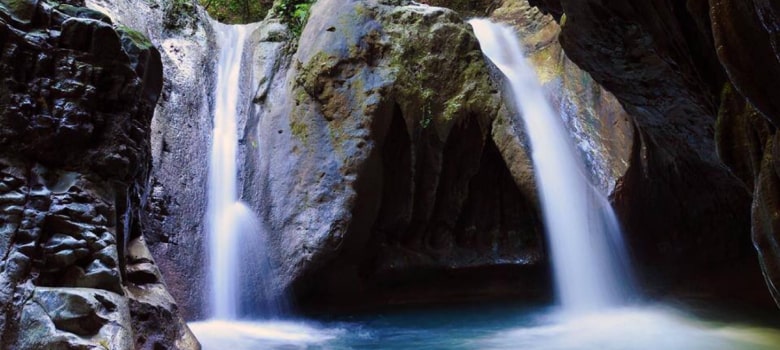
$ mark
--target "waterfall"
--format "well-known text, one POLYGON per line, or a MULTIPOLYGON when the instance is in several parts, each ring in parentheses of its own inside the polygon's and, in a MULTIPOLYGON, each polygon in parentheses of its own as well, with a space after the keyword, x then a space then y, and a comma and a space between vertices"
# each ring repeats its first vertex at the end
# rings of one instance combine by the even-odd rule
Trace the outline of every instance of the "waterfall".
POLYGON ((265 257, 261 226, 251 209, 239 200, 237 178, 238 121, 242 58, 246 40, 253 27, 249 25, 226 25, 213 21, 213 26, 216 33, 219 47, 219 55, 217 61, 217 81, 215 89, 214 126, 209 168, 207 213, 210 266, 210 305, 212 318, 222 320, 234 320, 246 312, 241 308, 243 291, 240 285, 245 284, 244 277, 261 267, 252 265, 263 265, 260 257, 265 257), (250 260, 248 253, 254 256, 250 260))
POLYGON ((521 114, 530 142, 536 181, 541 200, 545 226, 554 270, 557 293, 564 310, 571 312, 589 312, 619 304, 628 293, 630 282, 626 269, 627 260, 619 226, 614 213, 606 197, 593 186, 586 175, 583 161, 578 155, 560 116, 556 115, 546 98, 533 68, 526 62, 516 35, 511 28, 482 19, 475 19, 470 21, 484 53, 508 79, 517 109, 521 114))

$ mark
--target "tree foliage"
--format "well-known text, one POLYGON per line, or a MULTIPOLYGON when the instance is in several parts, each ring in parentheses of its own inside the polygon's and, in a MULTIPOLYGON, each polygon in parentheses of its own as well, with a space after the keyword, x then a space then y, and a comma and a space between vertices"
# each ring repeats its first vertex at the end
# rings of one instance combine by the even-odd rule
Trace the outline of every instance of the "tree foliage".
POLYGON ((281 20, 289 25, 290 29, 296 37, 299 37, 309 17, 311 7, 316 0, 279 0, 274 7, 274 12, 281 20))
POLYGON ((273 0, 200 0, 202 5, 208 12, 211 17, 221 22, 233 24, 240 23, 248 23, 260 21, 265 18, 266 14, 273 5, 273 0))

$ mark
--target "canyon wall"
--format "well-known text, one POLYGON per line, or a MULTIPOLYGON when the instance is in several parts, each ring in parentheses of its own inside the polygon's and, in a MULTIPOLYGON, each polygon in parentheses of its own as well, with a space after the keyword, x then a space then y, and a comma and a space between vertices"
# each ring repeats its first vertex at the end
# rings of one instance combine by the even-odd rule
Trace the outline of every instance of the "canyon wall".
POLYGON ((0 86, 0 267, 0 342, 7 349, 195 349, 200 347, 181 318, 145 242, 143 219, 152 159, 149 145, 150 120, 161 89, 162 73, 160 54, 143 35, 75 2, 22 1, 0 3, 0 68, 2 79, 0 86))

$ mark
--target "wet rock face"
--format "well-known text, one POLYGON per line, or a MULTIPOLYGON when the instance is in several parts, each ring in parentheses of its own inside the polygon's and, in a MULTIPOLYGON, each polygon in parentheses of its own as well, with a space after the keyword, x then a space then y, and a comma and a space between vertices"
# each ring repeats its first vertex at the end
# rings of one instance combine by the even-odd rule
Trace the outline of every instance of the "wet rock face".
POLYGON ((630 166, 614 194, 614 201, 640 266, 654 266, 643 271, 645 275, 661 276, 681 272, 680 266, 706 266, 729 261, 749 252, 749 192, 743 184, 717 157, 714 136, 720 93, 726 78, 717 60, 708 14, 708 4, 704 1, 679 2, 673 5, 650 0, 619 3, 599 0, 577 1, 537 1, 551 12, 563 9, 561 41, 567 56, 619 99, 633 119, 636 129, 630 166))
POLYGON ((280 286, 290 286, 302 304, 350 303, 354 305, 367 302, 443 300, 496 292, 538 294, 549 286, 542 273, 545 259, 530 164, 522 139, 502 103, 498 87, 493 83, 472 31, 454 11, 439 8, 372 1, 319 1, 301 38, 287 81, 289 102, 257 126, 261 162, 254 183, 266 184, 261 193, 250 197, 261 198, 268 217, 275 260, 279 262, 280 286), (487 276, 505 276, 495 285, 489 285, 487 276), (518 272, 508 282, 509 271, 518 272))
POLYGON ((485 17, 487 16, 500 5, 501 1, 491 0, 422 0, 417 3, 431 5, 429 6, 445 7, 456 11, 465 18, 478 17, 485 17))
POLYGON ((780 76, 780 48, 777 43, 780 36, 780 7, 776 2, 759 0, 741 2, 731 1, 710 1, 710 13, 718 57, 733 85, 729 90, 725 88, 718 128, 720 153, 725 162, 740 175, 753 193, 752 212, 752 237, 767 284, 776 301, 780 306, 780 253, 777 248, 780 237, 780 228, 776 214, 780 206, 778 199, 778 141, 776 129, 780 122, 780 106, 777 99, 778 83, 780 76))
POLYGON ((551 105, 562 117, 572 137, 574 145, 579 151, 589 173, 591 182, 606 195, 612 194, 619 180, 625 173, 628 168, 633 142, 633 123, 615 96, 602 87, 586 72, 581 69, 567 57, 558 40, 561 29, 553 17, 545 14, 525 0, 505 0, 490 16, 491 20, 512 26, 516 31, 523 46, 523 51, 534 67, 551 105))
POLYGON ((207 291, 205 238, 207 237, 205 219, 207 190, 209 146, 211 138, 213 93, 216 76, 214 72, 216 45, 211 26, 203 10, 188 1, 87 0, 87 5, 108 14, 116 22, 133 28, 147 37, 160 54, 163 65, 162 92, 151 122, 151 148, 152 154, 149 193, 143 218, 144 234, 173 296, 182 307, 182 315, 188 319, 203 318, 207 291))
POLYGON ((780 125, 780 101, 775 93, 780 89, 780 33, 780 5, 773 1, 759 0, 736 1, 720 0, 711 2, 710 11, 714 38, 718 56, 730 79, 741 94, 747 98, 749 102, 771 120, 774 126, 780 125))
MULTIPOLYGON (((149 122, 160 88, 161 64, 159 54, 140 36, 126 28, 116 26, 103 14, 83 8, 41 1, 37 2, 15 2, 16 7, 0 6, 0 229, 2 262, 0 304, 5 305, 0 320, 2 343, 13 349, 59 349, 108 347, 113 349, 150 348, 155 345, 138 342, 134 336, 159 332, 153 329, 131 331, 136 320, 133 302, 146 303, 127 289, 162 285, 160 279, 141 281, 133 277, 138 263, 126 257, 128 244, 141 238, 140 216, 150 162, 149 122)), ((160 345, 184 344, 190 336, 188 330, 173 323, 174 336, 163 340, 160 345)), ((175 304, 169 300, 170 321, 178 321, 175 304)), ((158 293, 168 295, 163 287, 158 293)))
POLYGON ((651 0, 622 3, 599 1, 538 0, 533 2, 546 11, 563 14, 561 40, 568 56, 619 98, 634 119, 638 133, 630 168, 614 197, 635 246, 652 248, 637 251, 640 261, 680 262, 690 267, 692 261, 708 264, 735 260, 742 256, 752 259, 745 229, 752 227, 752 239, 771 290, 777 300, 778 255, 773 247, 778 235, 770 214, 776 207, 771 190, 774 186, 772 141, 778 119, 776 92, 778 77, 778 7, 773 1, 691 1, 669 4, 651 0), (661 207, 642 203, 665 203, 661 207), (722 168, 722 162, 729 167, 730 173, 722 168), (752 193, 752 210, 748 204, 752 193))

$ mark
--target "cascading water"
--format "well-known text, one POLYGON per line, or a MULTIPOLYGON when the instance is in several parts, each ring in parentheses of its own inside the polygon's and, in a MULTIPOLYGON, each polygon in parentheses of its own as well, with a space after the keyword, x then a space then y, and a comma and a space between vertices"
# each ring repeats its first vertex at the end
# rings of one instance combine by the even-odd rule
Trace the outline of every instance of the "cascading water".
POLYGON ((237 123, 238 101, 240 94, 240 73, 244 46, 251 27, 243 25, 226 25, 214 22, 214 28, 220 48, 217 64, 217 82, 215 90, 214 126, 209 168, 207 220, 209 227, 210 280, 211 284, 210 305, 213 319, 234 320, 240 316, 241 254, 241 246, 259 234, 259 225, 253 213, 245 204, 238 200, 237 167, 238 127, 237 123))
MULTIPOLYGON (((241 301, 254 300, 271 279, 267 275, 249 281, 241 270, 262 263, 262 244, 250 243, 252 236, 261 236, 261 229, 249 209, 238 200, 237 176, 238 118, 242 112, 242 91, 251 85, 240 71, 243 46, 251 27, 229 26, 213 23, 220 48, 214 137, 209 182, 209 206, 212 300, 212 320, 188 323, 205 350, 316 349, 493 349, 587 350, 602 349, 643 350, 739 349, 762 350, 778 349, 780 333, 732 326, 725 329, 702 324, 664 308, 616 308, 597 313, 565 314, 559 319, 554 309, 506 305, 475 308, 415 311, 358 316, 312 321, 234 320, 248 314, 239 307, 241 301)), ((561 297, 567 311, 588 311, 617 304, 626 281, 615 267, 621 266, 621 248, 618 225, 606 199, 590 185, 562 122, 546 102, 534 73, 525 63, 512 31, 481 21, 473 21, 486 53, 510 79, 532 143, 534 159, 561 297)))
POLYGON ((553 110, 547 100, 534 70, 525 61, 519 41, 511 28, 482 19, 475 19, 470 21, 484 53, 501 71, 508 79, 517 108, 522 113, 526 131, 531 142, 532 156, 553 263, 557 291, 564 309, 571 312, 588 312, 615 305, 625 296, 629 280, 624 274, 625 256, 619 225, 607 200, 588 180, 582 160, 575 151, 562 120, 553 110))

